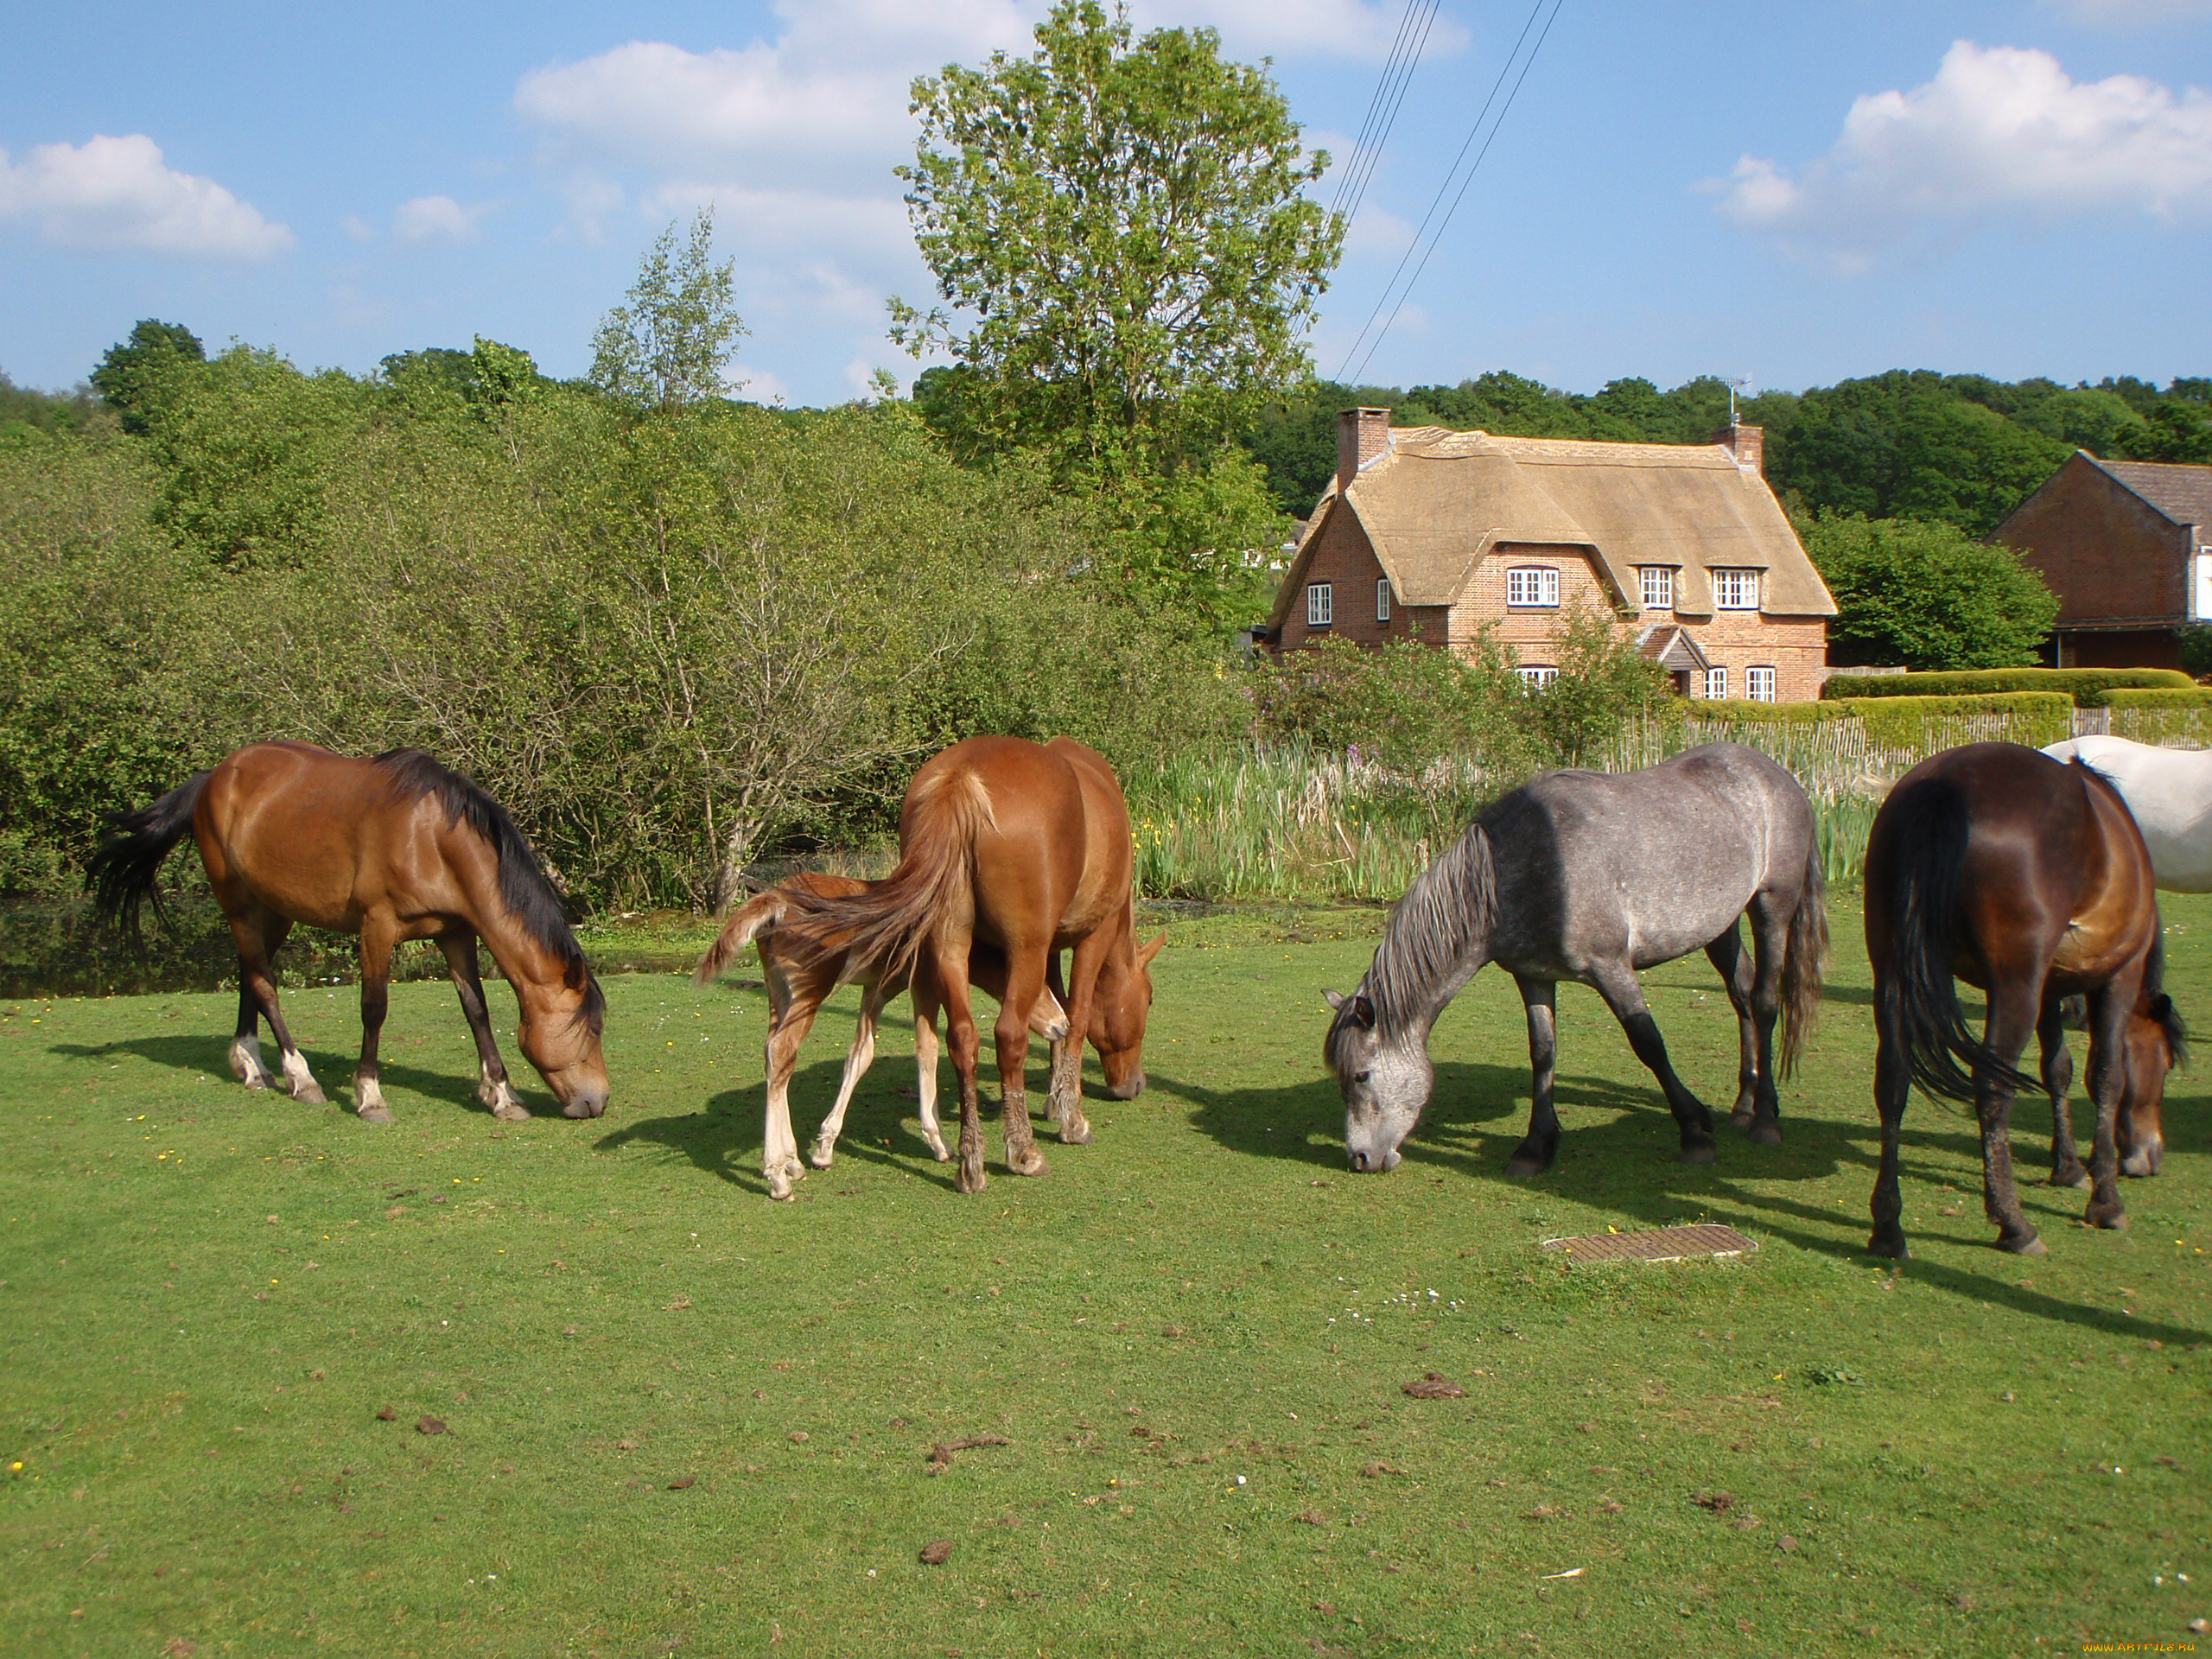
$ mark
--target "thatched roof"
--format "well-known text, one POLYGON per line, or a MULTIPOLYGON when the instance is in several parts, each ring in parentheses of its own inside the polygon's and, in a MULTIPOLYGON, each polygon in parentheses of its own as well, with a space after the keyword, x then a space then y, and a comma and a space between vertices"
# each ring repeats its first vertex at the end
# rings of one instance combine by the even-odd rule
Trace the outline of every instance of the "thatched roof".
POLYGON ((1694 617, 1712 612, 1711 569, 1761 569, 1761 610, 1770 614, 1828 616, 1836 607, 1764 479, 1720 444, 1683 446, 1519 438, 1421 426, 1389 431, 1390 448, 1363 468, 1342 499, 1333 480, 1306 524, 1270 624, 1279 627, 1302 582, 1309 549, 1337 512, 1354 512, 1402 605, 1446 606, 1459 603, 1480 565, 1501 543, 1570 545, 1588 550, 1625 607, 1637 605, 1639 565, 1670 566, 1677 569, 1675 610, 1694 617))

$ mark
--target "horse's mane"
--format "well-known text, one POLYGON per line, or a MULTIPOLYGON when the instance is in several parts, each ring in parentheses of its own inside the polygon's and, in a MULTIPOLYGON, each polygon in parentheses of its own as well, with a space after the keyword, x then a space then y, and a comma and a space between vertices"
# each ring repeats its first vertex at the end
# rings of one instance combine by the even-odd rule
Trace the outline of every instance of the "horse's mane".
POLYGON ((1350 1062, 1339 1038, 1348 1024, 1370 1024, 1386 1040, 1413 1028, 1434 1011, 1440 987, 1449 979, 1471 942, 1492 931, 1497 906, 1493 858, 1485 827, 1479 818, 1418 876, 1395 906, 1369 971, 1354 996, 1344 1002, 1332 1024, 1325 1051, 1340 1074, 1350 1062), (1370 1007, 1364 1017, 1356 1011, 1363 999, 1370 1007))
POLYGON ((556 895, 534 854, 505 809, 478 785, 419 750, 397 749, 376 756, 372 764, 386 774, 395 798, 404 804, 434 796, 446 812, 448 825, 464 823, 493 849, 498 869, 500 900, 525 932, 562 963, 563 983, 584 995, 573 1019, 597 1035, 603 1027, 605 995, 588 967, 556 895))

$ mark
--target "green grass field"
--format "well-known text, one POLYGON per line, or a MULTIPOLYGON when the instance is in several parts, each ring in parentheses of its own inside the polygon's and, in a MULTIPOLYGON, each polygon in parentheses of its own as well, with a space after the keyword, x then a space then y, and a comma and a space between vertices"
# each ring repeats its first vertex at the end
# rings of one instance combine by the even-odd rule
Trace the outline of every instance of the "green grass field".
MULTIPOLYGON (((1897 1275, 1862 1256, 1874 1151, 1867 984, 1852 895, 1838 896, 1831 996, 1772 1151, 1726 1130, 1716 1166, 1675 1165, 1672 1120, 1592 993, 1561 995, 1561 1160, 1530 1185, 1501 1173, 1526 1115, 1525 1040, 1510 982, 1484 974, 1438 1028, 1439 1096, 1395 1174, 1348 1174, 1335 1086, 1320 1070, 1321 988, 1357 980, 1373 912, 1284 924, 1191 923, 1163 957, 1142 1099, 1090 1102, 1096 1145, 1046 1150, 1046 1177, 1006 1175, 994 1124, 988 1192, 963 1200, 915 1134, 907 1044, 894 1029, 850 1121, 841 1160, 777 1206, 760 1184, 761 994, 636 974, 607 982, 615 1106, 605 1122, 498 1125, 471 1100, 472 1049, 447 986, 398 986, 384 1049, 394 1125, 238 1090, 223 1068, 232 997, 178 995, 0 1006, 0 1650, 27 1655, 1288 1654, 2031 1654, 2102 1641, 2183 1642, 2211 1606, 2212 1160, 2202 1080, 2175 1079, 2164 1174, 2126 1185, 2131 1231, 2076 1227, 2084 1194, 2029 1190, 2047 1258, 2000 1256, 1980 1212, 1976 1142, 1959 1110, 1916 1101, 1906 1123, 1905 1215, 1916 1256, 1897 1275), (1733 1223, 1762 1247, 1734 1262, 1565 1268, 1538 1249, 1544 1237, 1703 1219, 1733 1223), (1401 1385, 1433 1370, 1466 1396, 1409 1399, 1401 1385), (932 1444, 1002 1436, 932 1465, 932 1444)), ((1691 1085, 1725 1106, 1733 1078, 1733 1018, 1701 958, 1647 976, 1655 1012, 1691 1085)), ((294 1022, 326 1086, 346 1084, 358 1033, 352 990, 291 992, 294 1022)), ((2176 997, 2212 1031, 2212 900, 2169 903, 2176 997)), ((851 1017, 849 992, 820 1025, 795 1091, 803 1146, 828 1102, 851 1017)), ((2045 1113, 2031 1107, 2018 1130, 2024 1170, 2044 1168, 2045 1113)))

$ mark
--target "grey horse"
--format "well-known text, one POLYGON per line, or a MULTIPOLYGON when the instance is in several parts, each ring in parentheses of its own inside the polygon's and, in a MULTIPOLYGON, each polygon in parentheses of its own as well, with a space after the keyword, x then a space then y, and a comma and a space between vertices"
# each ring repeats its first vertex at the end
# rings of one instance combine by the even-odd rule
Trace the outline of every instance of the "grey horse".
POLYGON ((1714 1159, 1712 1114, 1678 1079, 1637 982, 1637 970, 1706 949, 1739 1018, 1742 1054, 1733 1120, 1761 1144, 1780 1143, 1773 1033, 1781 1015, 1780 1066, 1790 1069, 1817 1008, 1827 939, 1822 868, 1808 800, 1796 779, 1765 755, 1736 744, 1705 745, 1631 774, 1563 771, 1541 775, 1496 801, 1414 883, 1395 910, 1369 971, 1351 997, 1325 993, 1335 1013, 1324 1047, 1345 1096, 1347 1154, 1355 1172, 1393 1169, 1432 1092, 1427 1037, 1442 1008, 1491 961, 1514 975, 1526 1007, 1534 1084, 1529 1130, 1507 1166, 1513 1176, 1532 1176, 1552 1165, 1560 1136, 1554 1104, 1555 983, 1567 979, 1594 986, 1624 1029, 1636 1056, 1655 1075, 1680 1126, 1681 1162, 1707 1164, 1714 1159), (1738 917, 1748 914, 1753 929, 1750 957, 1740 947, 1738 917))

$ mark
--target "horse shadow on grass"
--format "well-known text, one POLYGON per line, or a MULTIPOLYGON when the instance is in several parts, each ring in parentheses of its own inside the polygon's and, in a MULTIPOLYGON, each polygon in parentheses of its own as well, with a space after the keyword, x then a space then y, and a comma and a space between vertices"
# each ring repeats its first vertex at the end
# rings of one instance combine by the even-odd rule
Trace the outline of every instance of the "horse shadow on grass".
MULTIPOLYGON (((1447 1062, 1436 1065, 1436 1086, 1421 1125, 1405 1144, 1401 1174, 1451 1170, 1513 1192, 1560 1192, 1656 1228, 1695 1218, 1736 1225, 1855 1266, 1886 1266, 1863 1250, 1866 1219, 1772 1187, 1778 1182, 1821 1182, 1855 1168, 1871 1188, 1878 1161, 1878 1126, 1810 1117, 1791 1119, 1784 1094, 1782 1147, 1756 1147, 1717 1109, 1718 1160, 1710 1166, 1679 1164, 1677 1128, 1657 1090, 1583 1076, 1558 1077, 1554 1087, 1566 1128, 1554 1167, 1528 1182, 1506 1176, 1504 1166, 1527 1129, 1529 1072, 1525 1065, 1447 1062), (1591 1109, 1613 1115, 1593 1123, 1591 1109)), ((1344 1108, 1338 1086, 1328 1077, 1276 1087, 1217 1090, 1154 1072, 1154 1082, 1193 1103, 1192 1124, 1232 1151, 1344 1170, 1344 1108)), ((1992 1249, 1975 1179, 1959 1188, 1958 1217, 1923 1218, 1913 1236, 1920 1243, 1990 1250, 1986 1272, 1916 1257, 1904 1269, 1912 1280, 1967 1299, 2120 1338, 2191 1345, 2212 1339, 2205 1332, 2063 1300, 1997 1274, 2018 1263, 1992 1249)), ((1978 1171, 1980 1139, 1969 1116, 1916 1098, 1901 1131, 1902 1171, 1930 1187, 1956 1182, 1961 1160, 1978 1171)), ((2083 1193, 2040 1184, 2050 1122, 2036 1098, 2014 1113, 2022 1201, 2043 1231, 2078 1233, 2083 1193)), ((2169 1101, 2168 1154, 2212 1149, 2205 1102, 2169 1101)), ((2074 1101, 2078 1134, 2085 1103, 2074 1101)))
MULTIPOLYGON (((768 1186, 761 1173, 766 1084, 755 1083, 718 1091, 698 1110, 647 1118, 604 1135, 593 1144, 595 1151, 611 1152, 643 1145, 683 1159, 702 1173, 766 1196, 768 1186)), ((830 1181, 848 1161, 895 1169, 953 1190, 955 1164, 938 1164, 909 1120, 917 1116, 911 1071, 903 1084, 864 1082, 850 1104, 831 1170, 821 1171, 808 1164, 809 1181, 830 1181)), ((791 1090, 793 1126, 804 1161, 834 1100, 843 1066, 840 1058, 823 1060, 794 1072, 791 1090)), ((958 1130, 957 1091, 939 1087, 940 1114, 950 1109, 945 1131, 949 1143, 958 1130)), ((996 1115, 986 1104, 987 1135, 996 1115)))
MULTIPOLYGON (((245 1092, 231 1072, 227 1056, 231 1039, 193 1033, 122 1039, 98 1045, 60 1044, 49 1046, 48 1052, 73 1059, 101 1059, 121 1052, 170 1069, 213 1076, 219 1084, 245 1092)), ((493 1113, 476 1098, 476 1076, 423 1070, 379 1056, 378 1079, 386 1090, 399 1089, 489 1119, 493 1113)), ((306 1046, 302 1052, 332 1104, 351 1110, 354 1068, 359 1052, 344 1054, 306 1046)), ((525 1089, 522 1077, 511 1072, 512 1082, 534 1116, 560 1116, 560 1105, 547 1089, 525 1089)), ((282 1089, 262 1091, 276 1101, 290 1099, 282 1089)))

